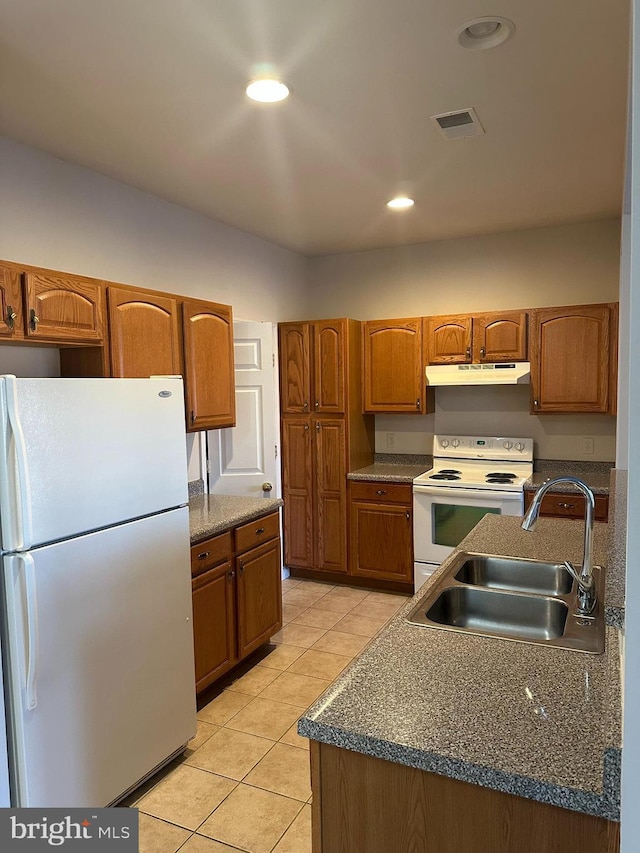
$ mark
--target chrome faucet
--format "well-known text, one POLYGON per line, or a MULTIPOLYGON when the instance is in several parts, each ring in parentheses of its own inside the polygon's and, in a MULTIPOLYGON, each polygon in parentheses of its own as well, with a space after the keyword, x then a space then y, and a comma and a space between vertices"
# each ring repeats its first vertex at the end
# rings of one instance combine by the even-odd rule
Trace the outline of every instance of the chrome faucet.
POLYGON ((565 561, 564 565, 576 581, 578 585, 578 615, 588 615, 592 613, 596 604, 596 591, 593 573, 592 552, 593 527, 595 504, 593 492, 582 480, 571 476, 564 476, 555 478, 544 483, 537 491, 521 525, 524 530, 533 531, 535 527, 539 514, 543 497, 551 489, 559 483, 568 483, 574 485, 584 494, 586 508, 584 538, 584 550, 582 566, 579 574, 570 561, 565 561))

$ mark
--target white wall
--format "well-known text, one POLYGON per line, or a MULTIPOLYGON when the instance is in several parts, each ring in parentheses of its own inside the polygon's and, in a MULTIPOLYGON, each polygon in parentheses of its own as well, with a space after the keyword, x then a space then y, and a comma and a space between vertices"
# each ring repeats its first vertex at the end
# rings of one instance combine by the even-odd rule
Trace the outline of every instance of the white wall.
MULTIPOLYGON (((640 446, 637 441, 628 440, 628 504, 625 633, 624 687, 624 741, 622 761, 622 800, 621 853, 637 853, 640 846, 640 741, 640 596, 640 526, 636 521, 640 516, 640 446)), ((629 264, 629 367, 640 359, 640 0, 633 0, 632 53, 630 115, 631 129, 630 152, 630 223, 628 240, 625 240, 625 251, 629 264)), ((640 374, 629 369, 628 438, 640 435, 640 374)), ((623 290, 628 281, 625 276, 623 290)))
POLYGON ((298 254, 175 205, 84 168, 63 161, 0 136, 0 258, 232 304, 236 318, 273 321, 302 318, 308 311, 305 283, 306 260, 298 254))
MULTIPOLYGON (((311 288, 312 316, 350 316, 360 319, 412 316, 614 301, 618 299, 620 248, 620 220, 603 221, 557 226, 314 258, 309 260, 309 281, 311 288)), ((615 418, 604 416, 541 416, 529 414, 529 390, 525 388, 436 389, 436 414, 422 417, 393 415, 376 417, 376 452, 431 453, 433 433, 496 434, 533 437, 536 456, 551 459, 583 459, 589 461, 613 461, 615 457, 615 418), (594 454, 583 453, 581 437, 594 437, 594 454), (395 432, 392 451, 387 445, 387 432, 395 432)))

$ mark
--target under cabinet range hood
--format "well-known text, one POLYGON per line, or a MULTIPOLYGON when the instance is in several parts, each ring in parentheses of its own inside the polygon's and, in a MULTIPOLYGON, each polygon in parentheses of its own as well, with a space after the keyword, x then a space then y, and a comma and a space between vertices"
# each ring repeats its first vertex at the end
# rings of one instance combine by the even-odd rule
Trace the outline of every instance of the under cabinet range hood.
POLYGON ((427 365, 425 370, 427 385, 432 386, 496 385, 530 384, 530 362, 512 362, 510 363, 454 364, 446 365, 427 365))

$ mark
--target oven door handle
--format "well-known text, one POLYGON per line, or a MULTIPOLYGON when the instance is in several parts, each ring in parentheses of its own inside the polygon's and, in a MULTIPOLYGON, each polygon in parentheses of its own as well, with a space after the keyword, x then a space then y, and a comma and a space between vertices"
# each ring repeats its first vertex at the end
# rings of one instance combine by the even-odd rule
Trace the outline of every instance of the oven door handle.
POLYGON ((505 491, 481 489, 468 489, 452 488, 444 486, 426 486, 414 484, 413 489, 414 495, 423 495, 431 497, 439 498, 444 500, 448 499, 473 500, 478 504, 482 504, 482 500, 490 501, 494 500, 505 501, 512 501, 516 503, 523 501, 523 491, 505 491))

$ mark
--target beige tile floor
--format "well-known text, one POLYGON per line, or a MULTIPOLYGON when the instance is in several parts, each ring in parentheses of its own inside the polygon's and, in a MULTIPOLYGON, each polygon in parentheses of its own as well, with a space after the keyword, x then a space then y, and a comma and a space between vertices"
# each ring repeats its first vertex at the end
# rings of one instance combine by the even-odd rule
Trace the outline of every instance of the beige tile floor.
POLYGON ((283 627, 270 644, 257 651, 240 669, 226 677, 198 714, 198 729, 185 754, 150 780, 125 802, 140 809, 140 853, 222 853, 229 850, 256 853, 311 853, 311 819, 308 741, 296 734, 297 719, 404 604, 407 597, 294 579, 283 580, 283 627))

